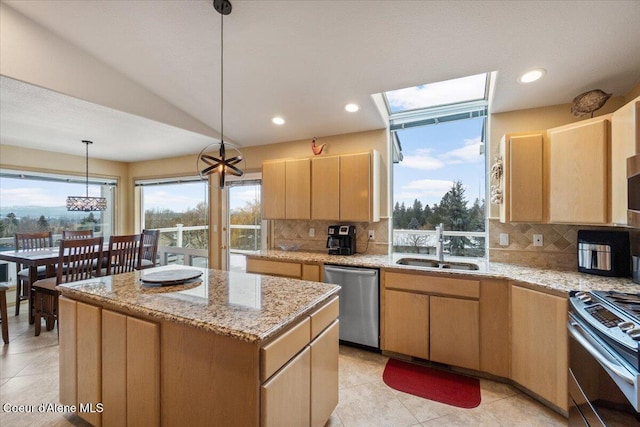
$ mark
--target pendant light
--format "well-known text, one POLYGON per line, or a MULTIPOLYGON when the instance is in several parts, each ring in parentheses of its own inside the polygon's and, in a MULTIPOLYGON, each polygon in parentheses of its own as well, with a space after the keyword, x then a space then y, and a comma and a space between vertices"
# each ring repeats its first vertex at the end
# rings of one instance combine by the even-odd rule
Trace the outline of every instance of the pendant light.
POLYGON ((89 197, 88 192, 88 145, 93 143, 92 141, 84 140, 81 142, 86 145, 86 196, 68 196, 66 203, 67 211, 84 211, 88 212, 93 211, 104 211, 107 207, 107 200, 103 197, 89 197))
POLYGON ((224 97, 223 90, 224 84, 223 25, 223 16, 231 13, 232 6, 228 0, 213 0, 213 7, 220 13, 221 46, 220 51, 220 108, 221 112, 220 125, 220 142, 209 145, 202 150, 198 156, 197 163, 198 172, 201 178, 206 179, 211 175, 217 173, 219 176, 219 183, 218 187, 222 190, 225 186, 225 175, 230 174, 236 176, 243 176, 243 171, 237 165, 244 160, 242 155, 238 148, 232 143, 225 143, 224 138, 224 97), (204 153, 217 149, 218 155, 216 156, 204 153))

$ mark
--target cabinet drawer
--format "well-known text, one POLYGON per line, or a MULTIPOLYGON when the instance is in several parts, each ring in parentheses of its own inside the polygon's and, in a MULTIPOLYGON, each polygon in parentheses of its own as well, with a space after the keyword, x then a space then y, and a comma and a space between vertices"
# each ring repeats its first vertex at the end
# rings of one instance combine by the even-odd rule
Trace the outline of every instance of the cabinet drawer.
POLYGON ((439 294, 471 298, 479 298, 480 294, 480 280, 451 278, 444 277, 388 272, 384 273, 385 288, 427 293, 439 294))
POLYGON ((338 318, 339 312, 339 300, 337 296, 329 302, 314 312, 310 315, 311 323, 311 340, 318 336, 331 322, 338 318))
POLYGON ((260 349, 260 378, 261 382, 265 381, 308 344, 310 340, 310 326, 311 322, 308 316, 297 325, 275 340, 260 349))
POLYGON ((300 263, 283 262, 249 258, 247 258, 246 271, 253 273, 275 275, 296 278, 300 278, 302 274, 302 268, 300 263))

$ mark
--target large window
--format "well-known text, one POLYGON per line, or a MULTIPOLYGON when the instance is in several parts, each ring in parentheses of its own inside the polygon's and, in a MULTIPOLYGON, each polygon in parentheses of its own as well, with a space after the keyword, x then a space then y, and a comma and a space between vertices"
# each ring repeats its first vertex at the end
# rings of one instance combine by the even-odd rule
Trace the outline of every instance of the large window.
POLYGON ((435 255, 437 243, 435 227, 442 223, 444 228, 444 252, 446 256, 484 258, 486 244, 485 221, 485 183, 486 167, 484 148, 487 108, 487 74, 384 93, 390 115, 390 127, 393 134, 395 151, 393 173, 393 248, 394 252, 435 255))
POLYGON ((15 233, 52 231, 55 245, 60 238, 63 230, 75 230, 92 229, 95 236, 103 236, 106 240, 113 233, 116 181, 112 179, 89 178, 89 196, 107 198, 107 210, 99 212, 71 212, 66 210, 66 197, 71 196, 85 196, 87 191, 85 179, 75 176, 6 170, 0 170, 0 251, 13 249, 13 237, 15 233))
POLYGON ((136 181, 136 185, 141 191, 142 229, 160 229, 160 237, 158 251, 161 264, 180 264, 207 267, 208 263, 208 238, 209 234, 208 187, 207 182, 201 180, 197 177, 177 178, 168 179, 142 180, 136 181))

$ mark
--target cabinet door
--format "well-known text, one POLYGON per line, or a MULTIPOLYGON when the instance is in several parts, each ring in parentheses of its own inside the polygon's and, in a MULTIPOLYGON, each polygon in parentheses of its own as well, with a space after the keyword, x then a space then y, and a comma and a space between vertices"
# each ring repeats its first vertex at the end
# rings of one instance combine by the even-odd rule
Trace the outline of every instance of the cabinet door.
POLYGON ((543 143, 542 134, 533 134, 520 136, 506 136, 501 148, 504 170, 504 185, 503 190, 504 198, 501 208, 501 222, 543 222, 543 143))
POLYGON ((59 302, 59 384, 60 402, 65 405, 77 405, 77 364, 76 356, 77 352, 76 315, 77 302, 60 296, 59 302))
POLYGON ((512 286, 511 296, 512 340, 512 379, 518 383, 563 409, 567 411, 567 372, 568 368, 567 359, 567 299, 535 291, 517 286, 512 286))
POLYGON ((127 334, 127 316, 108 310, 102 310, 102 395, 102 401, 105 410, 102 415, 103 421, 106 426, 127 426, 127 392, 126 385, 127 367, 126 356, 127 334))
POLYGON ((337 320, 320 335, 310 344, 311 350, 311 427, 323 427, 338 404, 338 392, 339 388, 338 373, 339 337, 339 325, 337 320))
POLYGON ((549 131, 549 219, 551 223, 603 224, 608 222, 608 197, 609 175, 608 171, 609 155, 609 120, 602 119, 549 131))
POLYGON ((331 157, 317 157, 312 159, 312 181, 312 208, 311 219, 316 220, 338 220, 340 213, 340 157, 335 156, 331 157))
POLYGON ((302 280, 315 281, 321 281, 321 277, 320 266, 315 264, 302 264, 302 280))
POLYGON ((311 218, 311 166, 310 159, 286 160, 285 198, 285 215, 286 219, 303 220, 307 220, 311 218))
POLYGON ((437 362, 478 370, 479 366, 479 302, 477 301, 443 297, 431 296, 429 309, 430 321, 430 360, 437 362))
POLYGON ((77 414, 94 426, 101 426, 101 415, 94 406, 102 401, 101 394, 102 385, 101 358, 102 343, 101 338, 101 308, 77 302, 76 324, 77 338, 77 351, 76 355, 77 363, 77 397, 79 404, 93 404, 92 411, 83 411, 77 414))
POLYGON ((260 425, 264 427, 295 426, 308 426, 310 422, 310 380, 311 352, 308 346, 289 362, 267 382, 261 386, 261 420, 260 425))
POLYGON ((127 317, 127 343, 126 347, 127 367, 126 377, 127 385, 127 426, 160 426, 160 358, 159 325, 154 323, 131 317, 127 317))
POLYGON ((640 96, 615 112, 612 117, 611 146, 611 190, 612 214, 611 223, 627 225, 628 194, 627 193, 627 159, 635 154, 637 149, 640 154, 640 96))
POLYGON ((384 335, 385 350, 426 359, 429 359, 429 296, 420 294, 390 290, 385 290, 384 335))
POLYGON ((371 153, 360 153, 341 156, 340 163, 340 220, 357 221, 372 221, 372 190, 371 153))
POLYGON ((262 182, 261 193, 262 191, 263 217, 266 219, 285 219, 285 161, 269 161, 262 164, 262 182))

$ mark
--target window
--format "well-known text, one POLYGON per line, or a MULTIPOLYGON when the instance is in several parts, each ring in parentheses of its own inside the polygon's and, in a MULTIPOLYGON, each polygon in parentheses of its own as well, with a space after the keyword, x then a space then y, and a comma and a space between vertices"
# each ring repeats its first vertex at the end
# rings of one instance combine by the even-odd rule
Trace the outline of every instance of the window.
POLYGON ((115 179, 89 178, 89 196, 107 198, 107 210, 95 212, 71 212, 66 209, 66 196, 84 196, 87 190, 85 179, 76 176, 7 170, 2 169, 0 173, 0 250, 12 250, 14 242, 13 236, 16 232, 21 233, 48 231, 53 233, 54 245, 60 240, 63 230, 73 230, 92 229, 95 236, 101 236, 108 240, 114 229, 115 198, 116 184, 115 179))
POLYGON ((468 257, 484 257, 486 241, 485 222, 485 186, 486 164, 484 152, 488 76, 483 74, 384 93, 390 116, 390 126, 395 146, 393 173, 393 252, 435 255, 437 246, 435 228, 441 222, 444 227, 444 253, 449 256, 468 257))
POLYGON ((160 238, 158 246, 158 253, 160 260, 160 264, 175 264, 192 265, 206 268, 208 264, 209 213, 208 206, 208 183, 197 177, 144 180, 137 180, 136 185, 140 190, 142 229, 160 229, 160 238))

